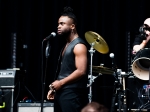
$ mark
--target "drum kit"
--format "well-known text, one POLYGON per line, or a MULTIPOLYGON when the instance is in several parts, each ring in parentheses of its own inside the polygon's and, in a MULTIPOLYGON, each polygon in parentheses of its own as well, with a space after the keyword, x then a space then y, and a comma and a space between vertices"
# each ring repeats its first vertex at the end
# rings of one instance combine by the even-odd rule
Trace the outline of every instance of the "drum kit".
POLYGON ((133 60, 132 64, 132 68, 133 72, 137 78, 141 79, 142 80, 149 80, 150 74, 149 75, 150 71, 150 49, 149 48, 145 48, 143 49, 142 49, 138 52, 136 54, 133 60))
MULTIPOLYGON (((122 72, 121 69, 116 69, 116 70, 109 68, 99 65, 101 66, 93 66, 93 53, 95 53, 95 50, 103 54, 107 54, 109 52, 109 48, 107 44, 103 38, 97 33, 92 31, 89 31, 85 33, 85 37, 87 42, 89 43, 91 47, 89 51, 91 57, 90 58, 90 69, 89 80, 89 84, 87 84, 87 87, 89 87, 89 102, 93 101, 92 100, 92 83, 93 83, 95 78, 96 78, 100 75, 104 74, 111 74, 117 76, 117 81, 122 84, 123 87, 119 88, 122 89, 124 98, 123 103, 124 106, 126 106, 125 83, 125 77, 130 75, 131 73, 134 74, 135 77, 140 79, 143 80, 149 80, 150 76, 150 49, 144 49, 140 51, 136 54, 134 60, 133 58, 131 70, 133 72, 128 73, 122 72), (96 77, 91 74, 93 73, 98 73, 99 75, 97 76, 96 77)), ((118 95, 118 93, 114 93, 114 96, 118 95)), ((111 102, 114 103, 116 103, 115 102, 111 102)), ((110 111, 113 112, 113 110, 110 111)), ((113 101, 113 99, 111 100, 113 101)), ((150 81, 149 82, 150 84, 150 81)), ((125 110, 125 107, 124 108, 125 110)))
POLYGON ((150 48, 144 48, 140 50, 139 50, 134 57, 133 61, 132 62, 132 70, 135 76, 139 79, 144 81, 148 81, 148 84, 147 82, 144 86, 143 84, 143 88, 144 92, 141 95, 140 97, 144 99, 147 99, 148 100, 147 103, 141 105, 140 108, 140 109, 148 107, 146 108, 149 108, 150 102, 150 48))
POLYGON ((90 76, 89 83, 87 86, 89 87, 89 102, 93 101, 92 100, 92 83, 95 81, 93 80, 99 76, 99 75, 104 74, 113 74, 114 72, 115 71, 111 69, 106 67, 100 66, 94 66, 92 65, 93 61, 92 63, 93 59, 93 54, 95 51, 96 50, 101 53, 104 54, 108 53, 109 52, 109 48, 107 44, 103 38, 97 33, 92 31, 89 31, 85 33, 85 36, 86 40, 91 46, 90 50, 89 50, 91 58, 90 56, 90 73, 89 78, 90 76), (91 74, 94 73, 98 73, 100 74, 96 77, 91 74))

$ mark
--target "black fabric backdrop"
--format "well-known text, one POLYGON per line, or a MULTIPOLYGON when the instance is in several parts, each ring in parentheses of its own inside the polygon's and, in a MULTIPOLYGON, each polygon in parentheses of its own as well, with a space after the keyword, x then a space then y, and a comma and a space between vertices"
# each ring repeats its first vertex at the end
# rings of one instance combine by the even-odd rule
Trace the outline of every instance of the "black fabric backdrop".
MULTIPOLYGON (((12 68, 12 43, 11 38, 13 33, 17 33, 17 56, 16 60, 17 68, 21 68, 22 71, 25 71, 25 75, 23 79, 24 86, 22 86, 21 91, 17 100, 18 101, 22 100, 26 96, 33 100, 41 101, 42 87, 42 77, 46 76, 45 85, 44 99, 46 99, 46 95, 48 90, 48 85, 53 81, 54 75, 56 68, 59 51, 63 45, 63 41, 57 37, 52 40, 51 45, 50 55, 48 59, 45 58, 45 48, 46 42, 44 42, 42 48, 42 42, 44 38, 48 36, 52 32, 57 32, 57 21, 62 11, 64 6, 70 6, 73 8, 78 19, 78 32, 81 37, 85 39, 84 33, 88 31, 93 31, 98 33, 105 40, 109 47, 109 51, 106 55, 96 51, 93 55, 93 65, 98 66, 103 63, 105 67, 112 68, 112 61, 108 54, 113 53, 115 54, 114 61, 118 68, 125 72, 129 72, 130 67, 131 63, 131 52, 133 39, 135 34, 137 33, 140 26, 147 17, 150 17, 149 12, 148 4, 148 0, 107 0, 79 0, 81 1, 73 0, 0 0, 0 61, 0 69, 12 68)), ((111 100, 113 91, 114 79, 113 75, 103 74, 96 79, 93 85, 93 100, 101 103, 105 105, 110 108, 111 104, 111 100)), ((89 47, 90 50, 90 44, 89 47)))

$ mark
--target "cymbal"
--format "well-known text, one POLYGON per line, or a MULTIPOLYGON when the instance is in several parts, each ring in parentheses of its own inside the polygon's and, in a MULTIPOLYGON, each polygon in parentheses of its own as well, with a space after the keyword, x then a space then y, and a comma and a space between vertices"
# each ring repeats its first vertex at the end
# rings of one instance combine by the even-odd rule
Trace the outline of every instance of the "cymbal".
POLYGON ((113 74, 114 72, 115 71, 111 69, 106 67, 100 66, 92 66, 92 72, 96 73, 109 74, 113 74))
POLYGON ((90 44, 94 44, 93 47, 95 49, 99 52, 103 54, 105 54, 109 52, 109 49, 107 44, 103 38, 98 34, 97 33, 92 31, 89 31, 85 33, 85 37, 88 43, 90 44))

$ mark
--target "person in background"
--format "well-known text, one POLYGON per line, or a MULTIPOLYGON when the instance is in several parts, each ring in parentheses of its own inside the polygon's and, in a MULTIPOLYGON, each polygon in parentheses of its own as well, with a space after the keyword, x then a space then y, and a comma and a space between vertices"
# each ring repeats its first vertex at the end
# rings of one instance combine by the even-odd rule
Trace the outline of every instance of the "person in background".
POLYGON ((108 108, 107 108, 103 105, 97 102, 93 102, 95 101, 89 103, 80 111, 83 112, 108 112, 109 111, 108 108))
POLYGON ((88 62, 89 62, 87 45, 85 41, 81 38, 80 37, 77 32, 77 19, 71 7, 65 7, 63 12, 58 20, 58 24, 57 31, 58 36, 65 39, 66 43, 60 54, 58 68, 56 72, 56 77, 54 81, 49 85, 50 89, 48 92, 47 97, 48 100, 53 100, 54 98, 54 112, 80 112, 83 107, 88 103, 88 94, 87 90, 88 76, 88 62))
POLYGON ((136 35, 136 36, 133 43, 133 49, 132 54, 134 55, 139 51, 142 49, 146 48, 150 48, 150 40, 149 42, 150 38, 150 18, 147 18, 144 22, 142 26, 141 26, 139 30, 140 34, 138 35, 136 35))

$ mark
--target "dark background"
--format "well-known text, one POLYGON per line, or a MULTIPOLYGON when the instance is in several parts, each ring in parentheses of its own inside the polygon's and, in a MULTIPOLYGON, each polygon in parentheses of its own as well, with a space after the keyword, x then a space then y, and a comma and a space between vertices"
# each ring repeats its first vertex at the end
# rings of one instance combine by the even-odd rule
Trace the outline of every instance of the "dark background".
MULTIPOLYGON (((45 84, 44 98, 46 101, 46 96, 48 89, 48 85, 53 81, 54 75, 56 68, 58 56, 60 50, 64 42, 59 38, 54 38, 50 43, 51 48, 50 55, 47 59, 45 56, 45 48, 46 42, 43 43, 43 39, 48 36, 52 32, 57 32, 57 22, 61 12, 65 6, 70 6, 73 8, 76 15, 78 19, 78 33, 84 40, 86 31, 93 31, 99 34, 105 40, 109 47, 109 51, 106 55, 96 51, 93 55, 93 65, 98 66, 103 63, 105 67, 112 68, 112 61, 108 54, 113 53, 115 54, 114 60, 116 67, 127 73, 130 72, 130 68, 132 57, 131 53, 132 49, 132 45, 134 38, 135 34, 137 34, 140 26, 141 26, 146 18, 150 17, 149 10, 149 0, 78 0, 80 1, 74 0, 0 0, 0 65, 0 69, 13 68, 12 63, 14 63, 13 58, 13 46, 12 35, 16 33, 16 68, 20 68, 24 76, 20 79, 22 84, 21 88, 15 92, 21 91, 18 97, 17 102, 22 100, 26 96, 35 101, 41 101, 42 92, 42 81, 43 77, 46 77, 45 84)), ((114 80, 115 80, 113 75, 103 74, 96 79, 93 85, 93 100, 101 103, 105 105, 110 108, 111 104, 111 100, 113 92, 114 80)), ((90 44, 89 47, 90 50, 90 44)))

